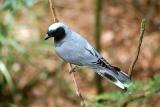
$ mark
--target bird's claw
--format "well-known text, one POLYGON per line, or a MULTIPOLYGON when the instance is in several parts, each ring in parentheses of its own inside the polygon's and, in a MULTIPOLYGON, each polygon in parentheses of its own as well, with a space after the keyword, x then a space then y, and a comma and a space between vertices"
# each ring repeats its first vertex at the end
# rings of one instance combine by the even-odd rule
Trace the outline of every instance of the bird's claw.
POLYGON ((76 66, 72 68, 69 72, 69 74, 71 74, 75 72, 76 72, 76 70, 80 67, 76 66))

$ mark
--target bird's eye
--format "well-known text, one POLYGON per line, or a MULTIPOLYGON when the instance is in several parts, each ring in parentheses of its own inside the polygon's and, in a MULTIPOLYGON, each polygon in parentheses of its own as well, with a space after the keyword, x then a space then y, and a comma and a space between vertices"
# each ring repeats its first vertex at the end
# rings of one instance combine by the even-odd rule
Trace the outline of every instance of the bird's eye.
POLYGON ((55 30, 54 35, 55 41, 59 41, 63 39, 66 35, 65 29, 62 27, 58 27, 60 28, 56 29, 56 32, 55 30))
POLYGON ((63 27, 58 27, 60 28, 56 29, 55 33, 55 37, 61 37, 65 36, 65 31, 63 27))

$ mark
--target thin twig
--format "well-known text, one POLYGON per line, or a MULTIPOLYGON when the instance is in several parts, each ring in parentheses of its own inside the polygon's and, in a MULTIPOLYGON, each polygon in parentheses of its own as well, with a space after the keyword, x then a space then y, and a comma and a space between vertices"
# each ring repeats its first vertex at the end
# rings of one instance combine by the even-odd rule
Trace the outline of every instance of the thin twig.
POLYGON ((75 86, 75 90, 78 97, 80 98, 81 102, 81 106, 83 107, 87 107, 85 103, 85 101, 79 89, 78 85, 76 81, 75 74, 74 75, 75 71, 73 72, 73 70, 75 70, 72 66, 72 64, 70 64, 70 68, 71 68, 69 72, 72 76, 73 81, 75 86), (72 72, 70 72, 71 70, 72 72))
POLYGON ((50 9, 52 13, 54 23, 59 22, 58 18, 57 18, 55 10, 53 5, 52 0, 48 0, 50 7, 50 9))
POLYGON ((146 97, 152 96, 159 93, 160 92, 160 88, 159 87, 155 87, 155 88, 148 90, 147 90, 143 92, 135 94, 137 93, 135 93, 130 95, 129 98, 126 99, 126 101, 124 101, 124 104, 123 102, 122 107, 126 107, 132 102, 140 99, 144 99, 146 97))
POLYGON ((131 97, 125 101, 124 102, 122 105, 122 107, 127 107, 128 104, 136 100, 141 99, 151 94, 151 92, 147 91, 146 92, 135 95, 131 95, 133 96, 131 97))
POLYGON ((145 26, 146 20, 144 19, 142 19, 141 25, 140 34, 139 41, 136 53, 134 58, 133 59, 128 71, 128 74, 131 79, 131 75, 134 67, 138 59, 138 57, 139 55, 142 42, 145 30, 145 26))

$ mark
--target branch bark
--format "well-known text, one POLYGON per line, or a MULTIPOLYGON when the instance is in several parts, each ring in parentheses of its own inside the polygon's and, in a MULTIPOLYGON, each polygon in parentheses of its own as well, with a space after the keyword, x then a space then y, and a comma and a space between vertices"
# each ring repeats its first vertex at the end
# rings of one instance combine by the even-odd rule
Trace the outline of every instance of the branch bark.
POLYGON ((55 10, 53 5, 52 0, 48 0, 50 7, 50 8, 53 18, 54 23, 59 22, 58 18, 57 18, 55 10))
POLYGON ((138 59, 138 58, 140 51, 141 47, 144 34, 145 30, 145 27, 146 19, 142 19, 141 24, 140 34, 139 41, 137 48, 137 50, 135 56, 132 61, 130 66, 128 72, 129 77, 131 78, 131 75, 134 67, 138 59))

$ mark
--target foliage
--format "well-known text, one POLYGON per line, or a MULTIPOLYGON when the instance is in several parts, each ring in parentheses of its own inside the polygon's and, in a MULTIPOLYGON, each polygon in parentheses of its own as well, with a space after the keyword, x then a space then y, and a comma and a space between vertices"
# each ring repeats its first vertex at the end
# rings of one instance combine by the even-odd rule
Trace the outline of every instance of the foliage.
POLYGON ((0 8, 1 12, 3 10, 8 10, 15 11, 19 9, 19 7, 23 5, 24 6, 30 7, 34 5, 35 1, 33 0, 4 0, 3 3, 0 8))
MULTIPOLYGON (((2 4, 0 6, 0 14, 4 15, 2 16, 4 17, 0 17, 0 96, 1 94, 0 102, 2 99, 3 103, 0 103, 0 106, 14 107, 18 107, 12 103, 16 94, 23 98, 22 99, 22 101, 25 97, 22 92, 25 90, 26 90, 26 88, 22 89, 19 89, 19 87, 17 87, 13 79, 14 79, 14 77, 18 76, 19 70, 17 71, 14 65, 18 64, 18 65, 23 67, 24 66, 31 64, 32 66, 37 67, 37 71, 40 70, 41 72, 41 68, 38 68, 36 64, 32 61, 33 58, 43 51, 46 47, 51 50, 51 46, 49 44, 45 43, 40 40, 39 39, 38 44, 41 44, 41 49, 38 45, 34 47, 38 49, 36 51, 32 51, 32 45, 36 44, 38 43, 23 44, 18 41, 15 39, 15 35, 13 32, 14 29, 17 24, 16 20, 15 22, 16 14, 21 11, 22 11, 21 8, 25 9, 33 6, 36 2, 35 0, 4 0, 2 4)), ((31 81, 31 83, 26 84, 28 85, 35 83, 33 82, 35 81, 31 81)), ((26 86, 27 88, 29 87, 27 86, 26 86)))
POLYGON ((136 81, 134 82, 133 83, 126 92, 116 92, 118 91, 114 92, 106 93, 98 95, 95 97, 96 103, 95 103, 91 106, 96 107, 125 107, 131 103, 135 101, 140 101, 139 103, 143 102, 150 101, 149 99, 151 99, 153 95, 158 94, 156 93, 160 93, 160 86, 159 88, 160 80, 160 76, 155 76, 154 78, 149 80, 145 82, 136 81))
POLYGON ((8 84, 11 90, 13 89, 13 85, 10 74, 9 73, 4 63, 0 62, 0 70, 2 74, 3 74, 5 79, 6 79, 6 81, 8 84))

